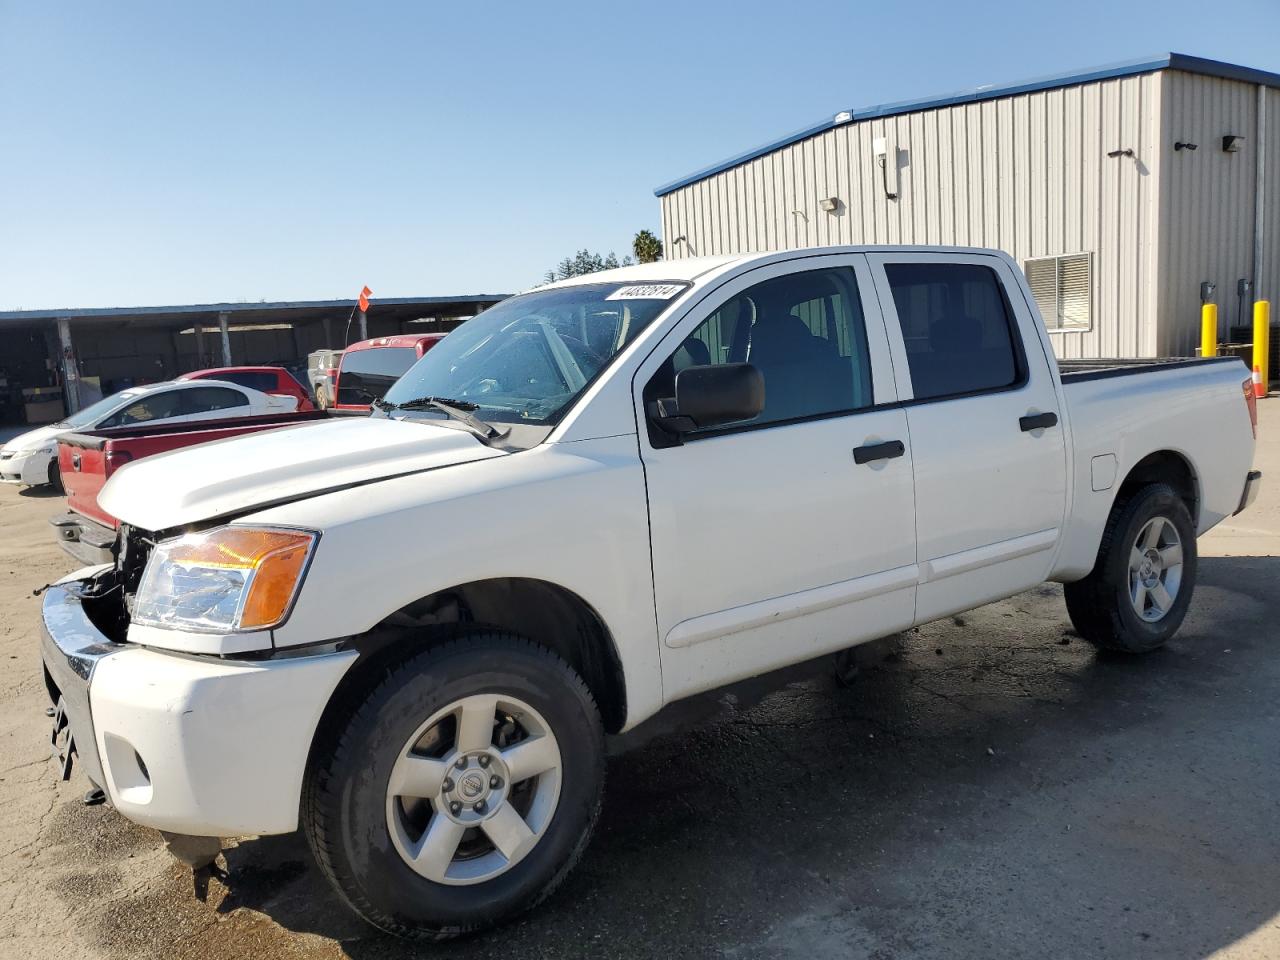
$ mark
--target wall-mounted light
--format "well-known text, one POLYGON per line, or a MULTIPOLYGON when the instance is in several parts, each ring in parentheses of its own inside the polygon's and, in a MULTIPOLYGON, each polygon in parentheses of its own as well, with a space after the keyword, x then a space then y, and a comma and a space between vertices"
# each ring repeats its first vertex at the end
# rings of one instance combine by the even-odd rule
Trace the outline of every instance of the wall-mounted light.
POLYGON ((826 212, 831 213, 838 211, 840 204, 839 198, 833 196, 819 200, 819 207, 826 212))
POLYGON ((1232 135, 1224 135, 1222 138, 1222 151, 1230 153, 1239 152, 1242 148, 1244 140, 1244 136, 1232 135))
MULTIPOLYGON (((890 174, 889 161, 890 149, 886 137, 878 137, 873 140, 873 155, 882 172, 882 183, 886 199, 896 200, 898 196, 896 189, 891 189, 889 178, 890 174)), ((897 147, 892 147, 894 187, 896 188, 897 172, 897 147)))
POLYGON ((1174 143, 1174 152, 1183 150, 1194 151, 1198 149, 1198 145, 1194 143, 1179 141, 1174 143))
POLYGON ((847 123, 852 121, 853 115, 851 111, 841 111, 833 116, 833 123, 837 125, 847 123))

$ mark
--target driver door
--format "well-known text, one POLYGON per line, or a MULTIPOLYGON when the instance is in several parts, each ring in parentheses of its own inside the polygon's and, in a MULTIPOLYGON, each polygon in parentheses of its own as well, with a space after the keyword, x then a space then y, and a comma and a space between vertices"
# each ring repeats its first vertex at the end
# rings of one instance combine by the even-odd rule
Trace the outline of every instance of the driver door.
POLYGON ((641 368, 635 383, 642 425, 649 401, 670 393, 677 370, 689 365, 748 362, 760 369, 765 382, 765 409, 751 422, 691 433, 675 443, 652 426, 639 437, 649 497, 653 571, 665 699, 670 700, 903 629, 913 621, 917 577, 912 459, 905 413, 899 406, 884 326, 863 255, 816 257, 758 268, 726 283, 682 321, 641 368))

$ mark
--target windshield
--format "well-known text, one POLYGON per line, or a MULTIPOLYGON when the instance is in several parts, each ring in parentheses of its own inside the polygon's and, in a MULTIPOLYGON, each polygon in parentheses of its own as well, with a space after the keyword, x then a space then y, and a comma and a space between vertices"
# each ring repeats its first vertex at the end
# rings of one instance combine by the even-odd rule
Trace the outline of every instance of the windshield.
POLYGON ((475 416, 486 421, 554 425, 609 361, 641 332, 686 286, 682 284, 633 284, 603 283, 532 292, 505 300, 452 331, 395 383, 386 394, 386 400, 397 405, 426 396, 475 404, 475 416))
POLYGON ((78 429, 92 426, 99 419, 112 411, 122 403, 137 394, 133 392, 126 391, 103 398, 60 422, 60 425, 78 429))

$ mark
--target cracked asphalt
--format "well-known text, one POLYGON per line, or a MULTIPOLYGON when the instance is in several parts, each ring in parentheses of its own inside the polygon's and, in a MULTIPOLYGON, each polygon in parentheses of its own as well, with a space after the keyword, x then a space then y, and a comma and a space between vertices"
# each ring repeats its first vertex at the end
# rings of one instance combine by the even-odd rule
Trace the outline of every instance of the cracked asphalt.
POLYGON ((860 650, 861 672, 847 688, 835 683, 828 661, 805 665, 677 705, 611 746, 606 803, 597 835, 577 871, 542 909, 489 934, 434 948, 397 943, 349 916, 319 876, 299 835, 230 842, 223 874, 202 886, 164 852, 158 835, 79 799, 87 785, 80 774, 60 784, 47 754, 48 721, 36 650, 38 603, 30 591, 70 569, 46 526, 62 500, 0 489, 0 958, 382 958, 423 957, 954 957, 1280 957, 1280 666, 1275 655, 1280 609, 1280 442, 1280 403, 1264 402, 1258 464, 1268 478, 1256 507, 1202 539, 1200 583, 1186 625, 1166 651, 1138 659, 1099 656, 1071 632, 1057 587, 1051 585, 860 650))

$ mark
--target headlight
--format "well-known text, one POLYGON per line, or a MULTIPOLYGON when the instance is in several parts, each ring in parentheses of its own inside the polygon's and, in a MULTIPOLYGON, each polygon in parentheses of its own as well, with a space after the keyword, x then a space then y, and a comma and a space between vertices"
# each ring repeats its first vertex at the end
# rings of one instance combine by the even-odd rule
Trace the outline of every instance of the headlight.
POLYGON ((299 530, 226 526, 157 544, 148 562, 134 602, 133 622, 203 632, 245 632, 272 628, 285 621, 300 586, 318 534, 299 530))

